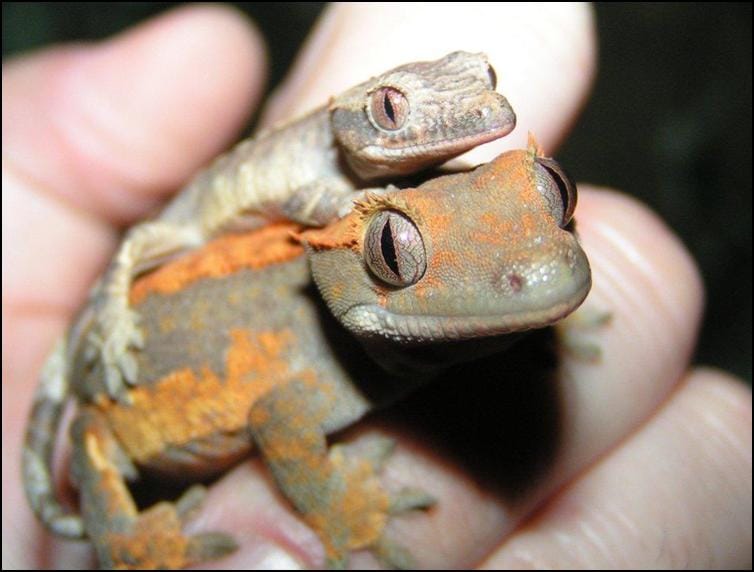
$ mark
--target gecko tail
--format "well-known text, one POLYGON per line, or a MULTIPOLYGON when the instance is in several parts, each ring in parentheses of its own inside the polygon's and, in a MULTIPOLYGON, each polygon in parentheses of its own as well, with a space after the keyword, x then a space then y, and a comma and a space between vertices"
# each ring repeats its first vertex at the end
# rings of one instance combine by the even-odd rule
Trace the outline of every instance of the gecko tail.
POLYGON ((26 432, 22 460, 22 474, 26 495, 34 513, 51 532, 70 539, 78 539, 86 537, 83 522, 80 515, 72 513, 61 504, 55 494, 52 472, 52 460, 57 431, 60 424, 64 407, 70 392, 68 370, 66 359, 66 342, 63 338, 57 344, 45 363, 41 374, 40 385, 36 393, 26 432))

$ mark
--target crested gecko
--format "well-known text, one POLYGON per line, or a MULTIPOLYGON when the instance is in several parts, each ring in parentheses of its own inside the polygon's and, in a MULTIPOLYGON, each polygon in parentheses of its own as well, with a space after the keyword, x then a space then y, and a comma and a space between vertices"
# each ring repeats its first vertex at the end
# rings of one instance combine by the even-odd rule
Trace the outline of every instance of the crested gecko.
POLYGON ((245 233, 222 236, 136 280, 129 292, 130 302, 143 316, 145 346, 139 353, 139 384, 129 389, 128 403, 112 398, 100 387, 98 369, 76 354, 68 386, 57 376, 43 376, 29 424, 23 462, 27 494, 35 511, 53 531, 72 537, 89 537, 103 567, 176 568, 224 555, 236 547, 232 537, 219 531, 185 535, 181 525, 202 497, 202 487, 194 486, 175 502, 160 502, 140 512, 127 486, 141 472, 201 478, 227 469, 252 452, 261 453, 278 488, 322 541, 329 566, 344 567, 352 550, 370 549, 388 566, 411 566, 409 551, 385 537, 386 522, 405 511, 428 508, 434 499, 418 489, 388 491, 379 482, 379 470, 389 453, 389 442, 379 442, 361 457, 339 444, 328 446, 325 436, 354 423, 373 408, 388 405, 449 366, 499 351, 509 343, 509 334, 553 324, 580 306, 591 286, 590 265, 569 225, 576 200, 576 188, 554 160, 544 157, 532 139, 528 149, 508 152, 474 170, 433 178, 418 187, 365 194, 348 215, 320 229, 281 221, 245 233), (63 404, 70 394, 79 402, 72 428, 72 477, 80 491, 81 516, 65 513, 52 494, 51 454, 63 404))
POLYGON ((326 105, 297 120, 275 127, 239 144, 192 180, 156 218, 129 229, 99 284, 93 290, 88 307, 70 331, 67 346, 69 359, 83 350, 91 362, 101 361, 105 371, 101 382, 111 398, 128 399, 127 387, 138 379, 138 363, 134 351, 142 345, 143 336, 138 324, 141 315, 128 304, 128 292, 134 277, 182 251, 195 248, 225 231, 254 228, 270 220, 285 219, 309 225, 324 225, 351 209, 354 198, 374 181, 413 173, 440 163, 478 145, 508 134, 515 126, 515 116, 506 98, 496 92, 494 71, 483 54, 454 52, 436 61, 406 64, 373 78, 336 96, 326 105))

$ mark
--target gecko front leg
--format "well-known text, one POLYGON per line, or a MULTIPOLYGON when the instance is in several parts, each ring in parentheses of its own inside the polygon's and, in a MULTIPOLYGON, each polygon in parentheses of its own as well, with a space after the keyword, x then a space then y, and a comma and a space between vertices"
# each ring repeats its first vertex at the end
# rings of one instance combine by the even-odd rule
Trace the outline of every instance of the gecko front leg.
POLYGON ((272 390, 252 406, 248 419, 250 432, 279 488, 317 534, 324 545, 328 567, 344 568, 351 551, 367 548, 390 567, 413 568, 413 562, 407 550, 386 538, 385 528, 390 517, 403 512, 428 508, 434 504, 434 498, 413 488, 390 494, 379 482, 379 471, 392 450, 392 441, 385 439, 373 440, 370 447, 359 455, 353 455, 348 446, 336 445, 328 448, 323 427, 329 411, 333 408, 332 399, 312 385, 299 381, 292 381, 272 390))
POLYGON ((80 331, 87 331, 85 344, 98 348, 98 353, 90 352, 89 361, 100 360, 104 372, 103 380, 108 395, 126 401, 126 383, 135 384, 137 379, 138 367, 132 352, 142 346, 143 340, 138 324, 138 315, 129 305, 129 291, 135 277, 161 263, 167 258, 205 243, 205 237, 200 228, 157 221, 138 225, 128 232, 102 281, 93 293, 93 303, 95 311, 86 313, 91 323, 76 329, 80 331))

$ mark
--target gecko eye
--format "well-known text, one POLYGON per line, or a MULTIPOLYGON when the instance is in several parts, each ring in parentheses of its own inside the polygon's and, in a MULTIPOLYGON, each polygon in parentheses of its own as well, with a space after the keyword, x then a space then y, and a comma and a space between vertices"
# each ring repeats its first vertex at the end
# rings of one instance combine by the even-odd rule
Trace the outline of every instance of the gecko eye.
POLYGON ((550 158, 536 157, 536 181, 537 189, 544 198, 548 205, 552 215, 562 229, 570 222, 577 203, 577 189, 572 180, 557 162, 550 158))
POLYGON ((382 87, 371 94, 370 109, 370 113, 371 117, 378 128, 386 130, 393 131, 400 129, 404 125, 409 113, 409 105, 408 100, 403 93, 396 89, 391 87, 382 87))
POLYGON ((423 275, 426 269, 426 255, 422 238, 418 230, 412 221, 404 215, 395 211, 386 210, 378 213, 370 222, 366 232, 364 243, 364 254, 367 265, 374 275, 383 281, 391 285, 404 287, 416 283, 423 275))

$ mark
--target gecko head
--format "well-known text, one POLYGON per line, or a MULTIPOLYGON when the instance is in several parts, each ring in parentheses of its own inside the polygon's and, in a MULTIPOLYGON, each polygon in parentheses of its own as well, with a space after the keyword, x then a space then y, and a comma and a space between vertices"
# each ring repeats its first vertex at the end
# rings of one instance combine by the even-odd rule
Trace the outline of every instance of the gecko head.
POLYGON ((515 115, 506 98, 495 91, 496 75, 485 55, 462 52, 454 52, 436 61, 407 64, 376 77, 331 100, 329 107, 332 128, 348 163, 361 178, 369 179, 408 174, 439 164, 472 148, 508 134, 515 127, 515 115))
POLYGON ((309 256, 315 281, 334 316, 361 340, 379 339, 410 345, 493 336, 547 326, 564 317, 580 305, 591 285, 589 263, 569 225, 576 199, 576 189, 557 164, 531 148, 527 151, 512 151, 473 171, 438 177, 414 189, 403 189, 366 197, 347 217, 323 229, 307 230, 301 236, 309 256))

